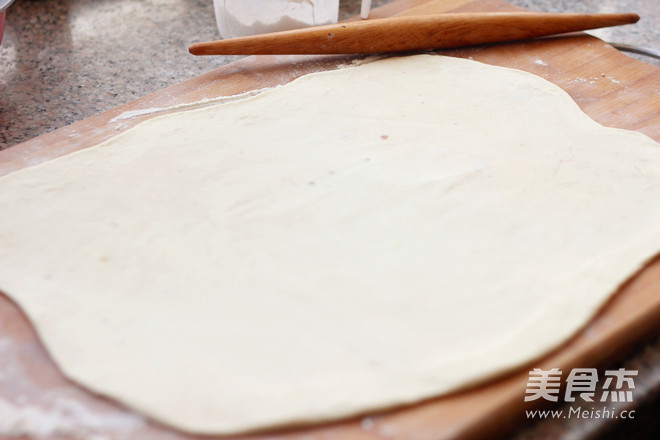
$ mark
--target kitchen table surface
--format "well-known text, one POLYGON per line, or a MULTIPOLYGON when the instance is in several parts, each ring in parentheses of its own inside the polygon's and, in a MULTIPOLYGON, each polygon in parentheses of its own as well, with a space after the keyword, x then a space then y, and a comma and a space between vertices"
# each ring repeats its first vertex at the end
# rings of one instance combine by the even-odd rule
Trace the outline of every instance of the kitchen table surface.
MULTIPOLYGON (((212 0, 18 0, 7 10, 7 22, 0 52, 0 150, 126 103, 140 97, 204 73, 240 58, 235 56, 197 57, 188 54, 187 49, 192 42, 219 39, 214 16, 212 0)), ((626 421, 601 419, 579 420, 552 419, 530 421, 515 434, 516 439, 554 438, 579 439, 610 438, 660 438, 658 415, 660 411, 660 337, 644 340, 620 356, 620 361, 606 369, 625 368, 639 370, 634 398, 635 419, 626 421)), ((660 50, 660 8, 657 0, 508 0, 512 4, 536 11, 563 12, 636 12, 642 17, 638 24, 589 32, 609 42, 660 50)), ((340 20, 359 13, 359 0, 341 0, 340 20)), ((640 55, 630 55, 648 63, 660 66, 660 60, 640 55)), ((390 0, 373 0, 373 8, 385 4, 390 0)))

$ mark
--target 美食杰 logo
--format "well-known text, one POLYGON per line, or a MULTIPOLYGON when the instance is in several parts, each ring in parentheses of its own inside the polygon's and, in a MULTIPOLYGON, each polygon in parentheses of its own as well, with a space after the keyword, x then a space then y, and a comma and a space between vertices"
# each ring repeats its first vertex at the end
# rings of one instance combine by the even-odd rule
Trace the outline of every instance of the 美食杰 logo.
POLYGON ((638 375, 638 370, 629 370, 622 368, 615 370, 606 370, 600 377, 597 368, 574 368, 564 377, 563 372, 557 368, 546 370, 535 368, 530 371, 524 398, 525 403, 541 399, 554 402, 580 403, 579 407, 571 406, 568 411, 564 409, 550 410, 530 410, 526 411, 527 418, 634 418, 635 411, 623 409, 618 410, 612 406, 608 408, 608 403, 627 402, 633 402, 634 377, 638 375))

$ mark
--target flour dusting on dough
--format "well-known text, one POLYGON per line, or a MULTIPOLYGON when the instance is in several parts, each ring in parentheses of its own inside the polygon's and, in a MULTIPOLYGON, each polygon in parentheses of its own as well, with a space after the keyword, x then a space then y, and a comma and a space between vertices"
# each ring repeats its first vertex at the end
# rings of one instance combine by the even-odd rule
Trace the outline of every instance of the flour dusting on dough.
POLYGON ((142 109, 133 110, 124 112, 108 121, 108 123, 111 123, 126 119, 152 114, 160 114, 189 109, 198 108, 213 104, 217 104, 231 102, 249 97, 255 96, 267 90, 273 89, 269 87, 247 91, 239 94, 227 96, 222 96, 214 98, 208 98, 193 102, 178 104, 173 106, 142 109))

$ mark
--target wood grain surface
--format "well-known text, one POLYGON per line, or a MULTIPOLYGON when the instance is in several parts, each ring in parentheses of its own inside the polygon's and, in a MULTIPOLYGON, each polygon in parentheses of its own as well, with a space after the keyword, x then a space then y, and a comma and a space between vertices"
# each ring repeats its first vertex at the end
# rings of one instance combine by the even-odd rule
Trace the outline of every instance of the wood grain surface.
MULTIPOLYGON (((492 438, 524 423, 524 410, 533 408, 523 400, 529 367, 564 369, 597 366, 622 357, 633 342, 658 332, 660 320, 660 262, 656 260, 622 286, 597 316, 560 349, 508 375, 472 389, 409 406, 370 414, 334 423, 275 432, 220 438, 269 439, 453 439, 492 438)), ((597 39, 582 34, 533 41, 482 46, 442 52, 447 55, 465 57, 491 64, 522 69, 548 79, 568 92, 587 114, 604 125, 640 131, 660 142, 660 69, 629 58, 597 39)), ((77 438, 98 434, 106 438, 177 439, 196 438, 144 419, 122 406, 86 391, 63 377, 44 349, 25 315, 6 296, 0 295, 0 362, 3 366, 0 382, 0 401, 12 402, 22 408, 29 407, 61 422, 58 428, 46 432, 46 439, 77 438)), ((301 75, 350 63, 353 58, 338 56, 261 56, 250 57, 101 114, 0 152, 0 175, 94 145, 123 131, 146 119, 169 111, 180 110, 182 104, 205 105, 213 99, 286 83, 301 75)), ((400 0, 372 12, 372 18, 416 14, 433 14, 442 12, 513 11, 517 9, 499 0, 400 0)), ((18 426, 29 435, 41 432, 18 426)))
POLYGON ((635 23, 639 20, 639 16, 631 13, 611 14, 591 14, 507 12, 468 12, 392 17, 388 18, 364 20, 207 42, 195 43, 188 50, 195 55, 247 55, 300 54, 369 54, 454 48, 482 44, 527 39, 605 27, 635 23))

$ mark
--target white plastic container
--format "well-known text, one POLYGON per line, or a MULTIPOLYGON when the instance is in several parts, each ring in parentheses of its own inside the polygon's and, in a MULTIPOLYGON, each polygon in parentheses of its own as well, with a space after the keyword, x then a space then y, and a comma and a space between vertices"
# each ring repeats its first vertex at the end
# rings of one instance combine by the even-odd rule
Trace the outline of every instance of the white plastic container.
POLYGON ((336 23, 338 19, 339 0, 214 0, 215 13, 219 31, 223 38, 229 38, 294 29, 311 26, 336 23))

